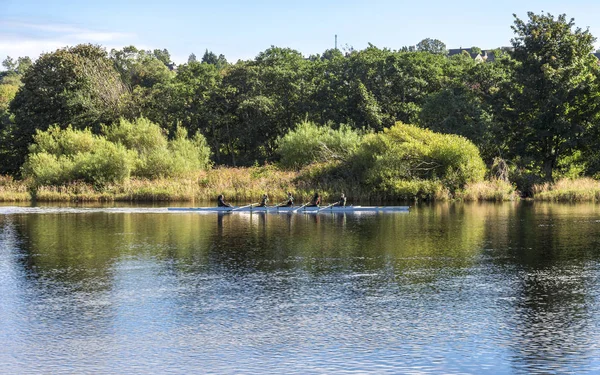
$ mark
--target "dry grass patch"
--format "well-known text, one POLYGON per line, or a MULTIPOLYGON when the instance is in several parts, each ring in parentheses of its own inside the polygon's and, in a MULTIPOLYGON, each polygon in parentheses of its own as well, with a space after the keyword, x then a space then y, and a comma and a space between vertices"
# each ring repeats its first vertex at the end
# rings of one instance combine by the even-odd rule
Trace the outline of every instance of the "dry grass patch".
POLYGON ((467 184, 463 190, 456 193, 455 198, 465 201, 510 201, 519 197, 515 189, 515 187, 508 182, 497 179, 493 179, 491 180, 467 184))
POLYGON ((15 180, 10 176, 0 176, 0 202, 25 202, 30 200, 31 198, 29 193, 27 184, 22 181, 15 180))
POLYGON ((600 201, 600 181, 590 178, 579 178, 577 179, 563 179, 559 180, 554 183, 547 183, 534 185, 532 189, 534 200, 545 201, 579 202, 588 201, 593 202, 600 201))

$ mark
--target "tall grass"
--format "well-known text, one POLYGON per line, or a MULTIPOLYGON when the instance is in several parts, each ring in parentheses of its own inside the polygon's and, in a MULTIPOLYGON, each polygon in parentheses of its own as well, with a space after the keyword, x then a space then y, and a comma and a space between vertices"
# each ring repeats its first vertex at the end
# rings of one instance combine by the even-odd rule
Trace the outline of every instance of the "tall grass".
POLYGON ((0 176, 0 202, 22 202, 30 200, 30 195, 28 189, 27 183, 23 181, 15 180, 9 176, 0 176))
POLYGON ((491 179, 493 180, 483 181, 468 184, 461 190, 456 192, 455 197, 457 199, 465 201, 493 201, 497 202, 504 201, 511 201, 517 199, 519 196, 514 186, 508 182, 498 179, 491 179))
POLYGON ((580 178, 576 179, 563 179, 559 180, 554 183, 547 183, 534 185, 532 189, 534 200, 545 201, 576 202, 588 201, 592 202, 596 202, 600 201, 600 181, 589 178, 580 178))

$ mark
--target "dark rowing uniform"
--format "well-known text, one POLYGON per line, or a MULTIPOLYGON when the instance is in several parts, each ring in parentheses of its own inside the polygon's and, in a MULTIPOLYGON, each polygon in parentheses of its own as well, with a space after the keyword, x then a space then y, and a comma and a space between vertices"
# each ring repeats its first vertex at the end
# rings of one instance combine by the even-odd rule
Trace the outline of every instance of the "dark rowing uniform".
POLYGON ((263 197, 259 205, 257 206, 260 207, 266 207, 266 206, 268 202, 268 197, 264 196, 263 197))
POLYGON ((292 196, 288 196, 288 200, 282 204, 279 205, 279 207, 292 207, 294 203, 294 198, 292 196))
POLYGON ((347 200, 348 199, 344 196, 342 197, 341 197, 339 201, 334 205, 337 206, 345 207, 347 200))
POLYGON ((223 196, 219 196, 218 199, 218 207, 233 207, 229 204, 224 202, 224 198, 223 196))
POLYGON ((315 195, 312 199, 308 207, 318 207, 320 205, 321 201, 321 197, 317 194, 315 194, 315 195))

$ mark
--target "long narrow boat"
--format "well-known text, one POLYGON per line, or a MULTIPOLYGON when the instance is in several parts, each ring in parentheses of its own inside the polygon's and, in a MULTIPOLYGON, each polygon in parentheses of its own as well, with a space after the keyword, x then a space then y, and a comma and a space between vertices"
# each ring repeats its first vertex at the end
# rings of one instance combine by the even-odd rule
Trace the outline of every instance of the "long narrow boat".
POLYGON ((169 207, 168 211, 199 212, 224 212, 241 212, 272 213, 290 213, 294 212, 303 213, 330 213, 375 212, 409 212, 409 206, 352 206, 338 207, 340 206, 310 207, 297 206, 291 207, 250 207, 242 206, 240 207, 169 207))

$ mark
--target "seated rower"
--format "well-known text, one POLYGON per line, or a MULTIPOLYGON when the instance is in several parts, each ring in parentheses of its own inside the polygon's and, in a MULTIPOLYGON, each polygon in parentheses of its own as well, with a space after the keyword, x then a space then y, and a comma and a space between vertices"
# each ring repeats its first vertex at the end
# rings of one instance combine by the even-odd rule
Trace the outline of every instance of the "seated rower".
POLYGON ((257 207, 266 207, 268 202, 268 195, 266 194, 264 194, 261 201, 257 207))
POLYGON ((318 207, 321 203, 321 198, 317 191, 315 193, 312 199, 308 205, 306 206, 309 207, 318 207))
POLYGON ((344 193, 342 193, 339 201, 334 204, 334 206, 345 207, 347 200, 344 193))
POLYGON ((230 204, 225 202, 223 194, 220 194, 218 197, 218 207, 234 207, 230 204))
POLYGON ((294 203, 294 199, 291 192, 288 192, 287 195, 287 201, 277 206, 280 207, 292 207, 294 203))

